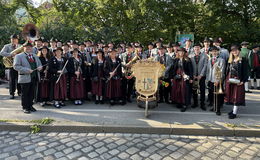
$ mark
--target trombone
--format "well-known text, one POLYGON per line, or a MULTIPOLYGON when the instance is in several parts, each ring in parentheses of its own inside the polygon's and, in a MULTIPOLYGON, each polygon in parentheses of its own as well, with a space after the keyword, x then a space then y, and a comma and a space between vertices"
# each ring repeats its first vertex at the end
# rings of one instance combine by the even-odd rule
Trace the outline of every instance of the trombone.
POLYGON ((219 82, 218 86, 215 86, 214 84, 214 90, 213 95, 214 93, 214 98, 213 103, 214 101, 213 108, 214 106, 214 111, 217 112, 218 108, 218 95, 223 94, 224 94, 222 87, 222 72, 221 68, 217 65, 216 64, 214 68, 215 70, 215 74, 214 76, 216 77, 216 81, 219 82))

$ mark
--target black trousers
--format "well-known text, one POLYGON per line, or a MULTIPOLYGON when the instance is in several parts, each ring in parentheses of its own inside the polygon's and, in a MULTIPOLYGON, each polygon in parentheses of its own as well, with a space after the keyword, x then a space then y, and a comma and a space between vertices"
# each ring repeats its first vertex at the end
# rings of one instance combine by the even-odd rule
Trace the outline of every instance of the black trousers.
MULTIPOLYGON (((200 80, 199 84, 200 98, 200 104, 203 105, 205 104, 205 81, 206 77, 202 77, 200 80)), ((193 100, 195 105, 196 104, 197 106, 198 102, 198 95, 197 90, 193 90, 192 88, 193 100)))
POLYGON ((36 85, 37 79, 35 78, 33 79, 32 79, 30 83, 22 83, 21 85, 21 89, 22 93, 21 100, 22 108, 26 110, 30 110, 30 109, 33 105, 33 101, 35 96, 35 92, 34 92, 36 85))
POLYGON ((18 85, 18 72, 12 68, 10 68, 9 71, 9 91, 10 95, 14 95, 14 94, 17 88, 18 95, 19 94, 21 93, 21 87, 19 83, 18 85))
POLYGON ((166 82, 170 84, 168 85, 170 86, 166 87, 161 84, 159 86, 159 97, 161 101, 163 101, 168 102, 169 98, 169 94, 171 89, 170 85, 171 83, 170 79, 164 79, 162 80, 166 82))
POLYGON ((135 80, 134 78, 130 79, 126 79, 125 76, 122 81, 122 94, 124 98, 130 98, 133 93, 134 86, 135 80))
POLYGON ((217 101, 217 111, 220 111, 220 107, 224 104, 224 94, 214 94, 214 83, 210 82, 208 82, 209 92, 209 102, 214 105, 214 98, 216 95, 217 101))

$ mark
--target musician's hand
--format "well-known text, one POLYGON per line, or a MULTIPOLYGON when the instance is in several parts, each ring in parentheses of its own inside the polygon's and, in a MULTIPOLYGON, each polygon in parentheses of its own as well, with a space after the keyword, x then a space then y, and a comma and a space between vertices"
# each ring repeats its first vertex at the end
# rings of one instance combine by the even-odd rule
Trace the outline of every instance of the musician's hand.
POLYGON ((214 86, 218 86, 219 82, 214 82, 214 86))
POLYGON ((41 66, 36 69, 39 71, 40 71, 44 68, 41 66))
POLYGON ((198 76, 197 78, 199 81, 202 77, 203 76, 198 76))
POLYGON ((77 71, 74 73, 78 76, 80 73, 81 72, 77 71))
POLYGON ((44 70, 45 75, 47 72, 47 70, 44 70))
POLYGON ((112 72, 109 73, 111 77, 112 76, 115 74, 112 72))
POLYGON ((30 69, 29 72, 30 74, 34 71, 30 69))
POLYGON ((193 80, 189 80, 189 83, 193 83, 193 80))
POLYGON ((241 82, 237 85, 243 85, 244 83, 245 82, 241 82))
POLYGON ((61 74, 63 72, 60 70, 58 70, 57 73, 61 74))

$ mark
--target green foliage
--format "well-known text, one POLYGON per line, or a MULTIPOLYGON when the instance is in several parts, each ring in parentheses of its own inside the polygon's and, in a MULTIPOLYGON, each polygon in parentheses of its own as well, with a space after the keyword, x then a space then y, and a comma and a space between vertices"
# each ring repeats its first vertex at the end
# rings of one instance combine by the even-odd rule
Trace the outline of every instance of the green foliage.
MULTIPOLYGON (((200 0, 195 3, 193 0, 123 0, 53 0, 52 7, 45 7, 45 4, 38 8, 34 8, 29 0, 13 0, 12 3, 1 3, 0 10, 1 15, 0 20, 0 33, 4 33, 4 41, 8 39, 7 35, 22 28, 23 24, 17 21, 13 15, 16 10, 20 8, 25 8, 29 16, 28 21, 36 23, 40 30, 42 36, 48 39, 53 37, 65 41, 76 39, 80 41, 90 39, 97 41, 102 39, 106 42, 113 41, 138 41, 145 43, 161 38, 167 41, 174 41, 176 33, 194 33, 196 41, 200 41, 205 37, 222 37, 226 43, 239 42, 246 40, 250 42, 258 42, 260 39, 260 0, 223 0, 219 1, 213 0, 200 0)), ((0 44, 3 44, 2 37, 0 44)))
POLYGON ((40 126, 35 124, 35 125, 30 126, 31 132, 33 134, 39 133, 41 129, 40 126))

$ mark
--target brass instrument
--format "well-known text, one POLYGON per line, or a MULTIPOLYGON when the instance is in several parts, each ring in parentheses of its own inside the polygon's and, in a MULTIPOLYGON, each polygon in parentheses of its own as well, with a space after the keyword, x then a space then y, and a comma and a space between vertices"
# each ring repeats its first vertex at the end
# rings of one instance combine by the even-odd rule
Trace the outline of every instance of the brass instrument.
POLYGON ((137 53, 136 53, 134 58, 128 62, 125 66, 126 67, 125 71, 125 75, 126 79, 131 79, 132 78, 131 71, 131 65, 135 63, 136 63, 136 61, 140 59, 140 58, 137 53))
POLYGON ((29 41, 36 41, 34 40, 38 39, 38 34, 39 34, 38 30, 34 24, 30 23, 29 23, 25 25, 22 32, 23 38, 27 41, 24 44, 14 50, 10 53, 12 55, 9 57, 4 57, 3 60, 3 64, 4 64, 6 68, 12 68, 13 66, 13 57, 18 54, 22 52, 23 52, 23 48, 28 42, 29 41))
POLYGON ((217 112, 218 102, 218 95, 223 94, 224 94, 222 87, 222 72, 221 68, 217 65, 214 66, 215 70, 215 75, 213 76, 215 76, 217 81, 219 82, 218 86, 215 86, 214 84, 214 102, 213 107, 214 105, 214 111, 217 112))
POLYGON ((192 90, 193 88, 194 92, 195 90, 198 95, 200 90, 199 82, 200 84, 200 80, 196 78, 197 79, 194 79, 192 86, 192 90))

